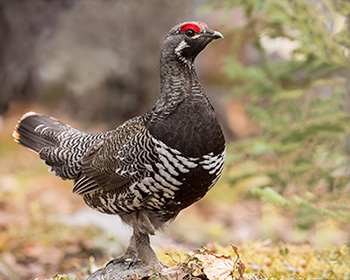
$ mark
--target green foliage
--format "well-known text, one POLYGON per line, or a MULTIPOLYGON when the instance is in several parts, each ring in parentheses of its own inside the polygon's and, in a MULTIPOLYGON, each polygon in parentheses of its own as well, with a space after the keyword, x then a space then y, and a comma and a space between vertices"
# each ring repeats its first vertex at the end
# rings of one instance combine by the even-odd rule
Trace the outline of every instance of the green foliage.
POLYGON ((226 19, 232 9, 241 8, 244 12, 247 21, 243 27, 231 28, 233 34, 232 51, 225 59, 224 71, 232 83, 231 98, 244 98, 246 102, 246 112, 260 127, 261 133, 258 137, 233 143, 229 147, 228 168, 236 172, 228 172, 233 187, 241 182, 255 176, 265 176, 267 185, 251 186, 250 192, 263 200, 294 211, 297 226, 302 229, 308 229, 322 217, 328 217, 347 225, 350 221, 350 209, 349 205, 350 179, 350 68, 349 54, 350 42, 350 2, 338 0, 310 1, 302 0, 285 1, 277 0, 212 0, 208 2, 212 8, 221 9, 227 12, 226 19), (246 40, 245 35, 258 54, 258 62, 246 66, 241 60, 238 50, 246 40), (281 40, 294 48, 289 53, 272 56, 267 42, 281 40), (251 169, 245 168, 249 161, 251 169))

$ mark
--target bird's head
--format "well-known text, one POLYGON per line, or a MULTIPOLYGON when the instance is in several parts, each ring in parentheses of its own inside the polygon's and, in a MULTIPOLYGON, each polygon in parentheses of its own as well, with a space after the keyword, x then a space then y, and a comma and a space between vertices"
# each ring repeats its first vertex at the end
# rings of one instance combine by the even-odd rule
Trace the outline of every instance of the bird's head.
POLYGON ((188 64, 193 62, 195 58, 212 40, 216 39, 223 38, 223 36, 220 32, 210 29, 206 24, 202 22, 197 22, 191 21, 178 24, 170 30, 165 38, 162 49, 162 56, 169 57, 174 57, 179 60, 188 64))

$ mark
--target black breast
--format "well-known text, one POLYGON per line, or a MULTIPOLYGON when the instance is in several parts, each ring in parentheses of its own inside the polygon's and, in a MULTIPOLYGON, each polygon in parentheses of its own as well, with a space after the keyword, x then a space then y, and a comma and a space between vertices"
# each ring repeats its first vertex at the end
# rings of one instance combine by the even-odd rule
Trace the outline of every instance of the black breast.
POLYGON ((191 157, 200 157, 209 153, 219 154, 224 150, 225 140, 220 125, 216 118, 215 113, 211 105, 206 98, 200 97, 201 98, 191 97, 186 98, 180 102, 175 110, 171 114, 151 119, 146 125, 152 136, 168 145, 168 146, 176 149, 186 156, 191 157))

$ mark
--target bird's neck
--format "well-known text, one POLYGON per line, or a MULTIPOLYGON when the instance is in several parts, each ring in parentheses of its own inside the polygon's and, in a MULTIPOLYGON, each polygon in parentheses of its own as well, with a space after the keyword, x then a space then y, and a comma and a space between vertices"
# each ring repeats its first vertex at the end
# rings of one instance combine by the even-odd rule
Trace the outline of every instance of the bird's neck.
POLYGON ((181 60, 175 56, 171 56, 167 57, 161 57, 160 62, 160 91, 161 95, 166 96, 178 94, 180 95, 185 89, 189 90, 195 84, 199 83, 195 69, 193 61, 181 60))
POLYGON ((166 56, 168 57, 161 56, 160 63, 160 95, 154 109, 164 115, 170 114, 186 97, 195 95, 199 97, 205 95, 204 91, 198 79, 195 69, 193 61, 182 61, 174 56, 166 56))

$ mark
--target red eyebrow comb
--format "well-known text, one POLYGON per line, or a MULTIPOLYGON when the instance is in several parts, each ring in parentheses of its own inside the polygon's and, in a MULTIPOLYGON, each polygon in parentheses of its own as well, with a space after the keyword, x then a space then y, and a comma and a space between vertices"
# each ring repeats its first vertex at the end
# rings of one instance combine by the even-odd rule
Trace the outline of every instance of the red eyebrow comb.
POLYGON ((199 33, 201 29, 200 28, 197 24, 189 23, 185 23, 187 24, 183 24, 180 28, 180 31, 183 32, 187 30, 187 29, 191 29, 195 31, 197 33, 199 33))

